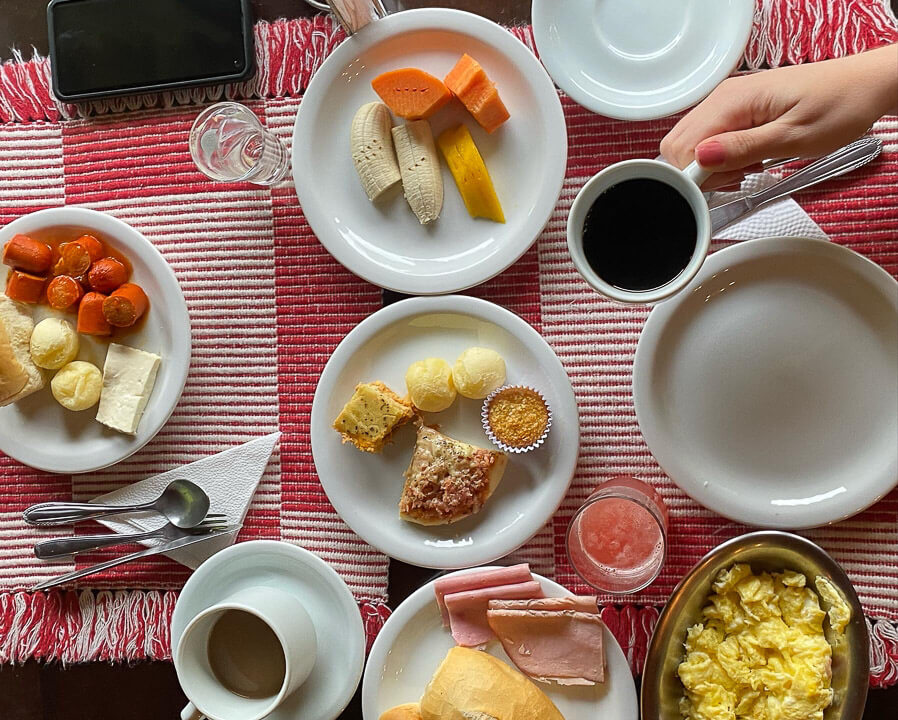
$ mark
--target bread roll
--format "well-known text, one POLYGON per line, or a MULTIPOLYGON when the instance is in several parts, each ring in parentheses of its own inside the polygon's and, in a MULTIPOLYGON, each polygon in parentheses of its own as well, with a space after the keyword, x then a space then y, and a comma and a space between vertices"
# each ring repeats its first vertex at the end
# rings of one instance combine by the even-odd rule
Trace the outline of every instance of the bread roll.
POLYGON ((438 358, 430 358, 413 363, 407 370, 405 378, 412 404, 419 409, 426 412, 439 412, 451 406, 456 397, 456 390, 453 383, 451 369, 445 360, 438 358))
POLYGON ((0 326, 4 332, 0 336, 0 406, 4 406, 20 400, 43 387, 45 382, 42 372, 33 362, 30 355, 30 341, 34 326, 31 309, 25 304, 13 300, 0 292, 0 326))
POLYGON ((482 651, 453 646, 435 673, 420 702, 422 720, 565 720, 549 698, 531 681, 511 666, 482 651))
POLYGON ((69 410, 76 411, 84 410, 94 406, 99 400, 102 388, 102 375, 99 369, 91 363, 84 361, 74 361, 67 364, 60 369, 51 381, 51 390, 54 397, 62 406, 69 410))
POLYGON ((408 703, 390 709, 386 711, 380 716, 379 720, 423 720, 418 703, 408 703))
POLYGON ((30 354, 35 364, 42 368, 55 370, 61 368, 75 359, 78 353, 80 344, 78 335, 73 325, 64 319, 52 317, 43 320, 35 326, 31 336, 30 345, 30 354))

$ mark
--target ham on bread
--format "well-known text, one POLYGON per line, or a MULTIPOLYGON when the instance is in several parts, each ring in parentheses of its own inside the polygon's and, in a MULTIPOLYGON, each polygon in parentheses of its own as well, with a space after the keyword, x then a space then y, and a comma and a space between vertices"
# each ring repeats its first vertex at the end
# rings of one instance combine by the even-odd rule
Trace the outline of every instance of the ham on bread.
POLYGON ((454 574, 438 579, 434 582, 434 590, 444 626, 449 627, 449 617, 444 600, 445 595, 465 591, 533 581, 528 564, 520 564, 512 566, 454 574))
POLYGON ((526 675, 541 682, 553 682, 563 685, 591 685, 604 682, 605 661, 603 643, 604 627, 599 615, 595 597, 571 597, 540 600, 495 600, 488 603, 487 620, 491 629, 499 639, 512 662, 526 675))
POLYGON ((472 648, 483 646, 495 636, 487 620, 487 611, 490 600, 497 599, 523 599, 538 598, 543 595, 539 582, 532 580, 527 582, 462 591, 445 595, 444 600, 449 617, 452 637, 459 646, 472 648))

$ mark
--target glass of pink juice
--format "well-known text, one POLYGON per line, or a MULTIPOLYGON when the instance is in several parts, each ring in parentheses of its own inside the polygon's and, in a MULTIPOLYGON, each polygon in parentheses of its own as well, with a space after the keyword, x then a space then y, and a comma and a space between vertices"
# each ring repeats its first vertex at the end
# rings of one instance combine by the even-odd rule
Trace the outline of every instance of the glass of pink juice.
POLYGON ((608 593, 631 593, 646 588, 658 575, 665 560, 668 512, 661 497, 650 485, 630 476, 618 476, 601 484, 574 515, 569 525, 566 538, 567 553, 573 567, 583 580, 596 589, 608 593))

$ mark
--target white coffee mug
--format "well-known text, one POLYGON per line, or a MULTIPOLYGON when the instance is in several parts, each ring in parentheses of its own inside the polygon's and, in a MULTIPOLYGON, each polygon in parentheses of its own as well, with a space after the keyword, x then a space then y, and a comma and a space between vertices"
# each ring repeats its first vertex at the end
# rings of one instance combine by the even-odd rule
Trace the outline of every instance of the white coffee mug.
POLYGON ((273 588, 260 586, 242 590, 199 613, 184 629, 174 653, 175 669, 182 688, 189 701, 181 713, 182 720, 198 720, 204 716, 212 720, 260 720, 272 712, 307 679, 315 664, 317 651, 317 640, 314 627, 306 610, 295 596, 273 588), (275 695, 261 698, 250 698, 239 695, 222 685, 212 670, 208 654, 209 637, 213 627, 222 615, 229 610, 243 611, 260 619, 274 632, 284 653, 285 671, 281 687, 275 695))
MULTIPOLYGON (((695 276, 708 254, 711 237, 711 222, 708 205, 699 186, 712 174, 694 162, 684 169, 680 170, 659 160, 637 159, 617 163, 604 169, 587 181, 574 200, 568 217, 567 236, 569 251, 574 265, 590 286, 610 299, 623 303, 634 304, 654 303, 672 296, 688 284, 695 276), (688 263, 681 273, 664 285, 648 290, 626 290, 612 285, 599 276, 586 260, 583 244, 583 231, 587 214, 599 195, 613 186, 631 179, 648 179, 661 181, 675 188, 689 204, 695 218, 697 233, 694 251, 688 263)), ((646 207, 645 212, 651 212, 652 208, 646 207)))

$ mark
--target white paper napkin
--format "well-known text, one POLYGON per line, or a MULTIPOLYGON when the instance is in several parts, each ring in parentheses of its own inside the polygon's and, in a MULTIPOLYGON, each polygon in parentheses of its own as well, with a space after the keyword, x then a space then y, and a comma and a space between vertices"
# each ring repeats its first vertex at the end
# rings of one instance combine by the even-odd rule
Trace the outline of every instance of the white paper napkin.
MULTIPOLYGON (((91 502, 127 505, 150 501, 156 498, 170 482, 176 479, 187 479, 201 487, 210 497, 210 512, 227 515, 229 525, 242 525, 250 503, 281 433, 276 432, 187 465, 162 473, 96 498, 91 502)), ((193 570, 210 556, 235 542, 237 532, 164 554, 193 570)), ((130 533, 155 529, 167 523, 158 513, 136 513, 131 515, 99 519, 101 523, 119 533, 130 533)), ((159 541, 145 541, 144 545, 151 546, 159 541)))
MULTIPOLYGON (((714 239, 741 241, 774 236, 793 236, 829 240, 828 236, 820 228, 790 196, 765 206, 739 221, 725 228, 715 235, 714 239)), ((772 173, 766 172, 747 176, 739 192, 725 193, 711 193, 709 204, 713 207, 768 187, 781 179, 772 173)))

